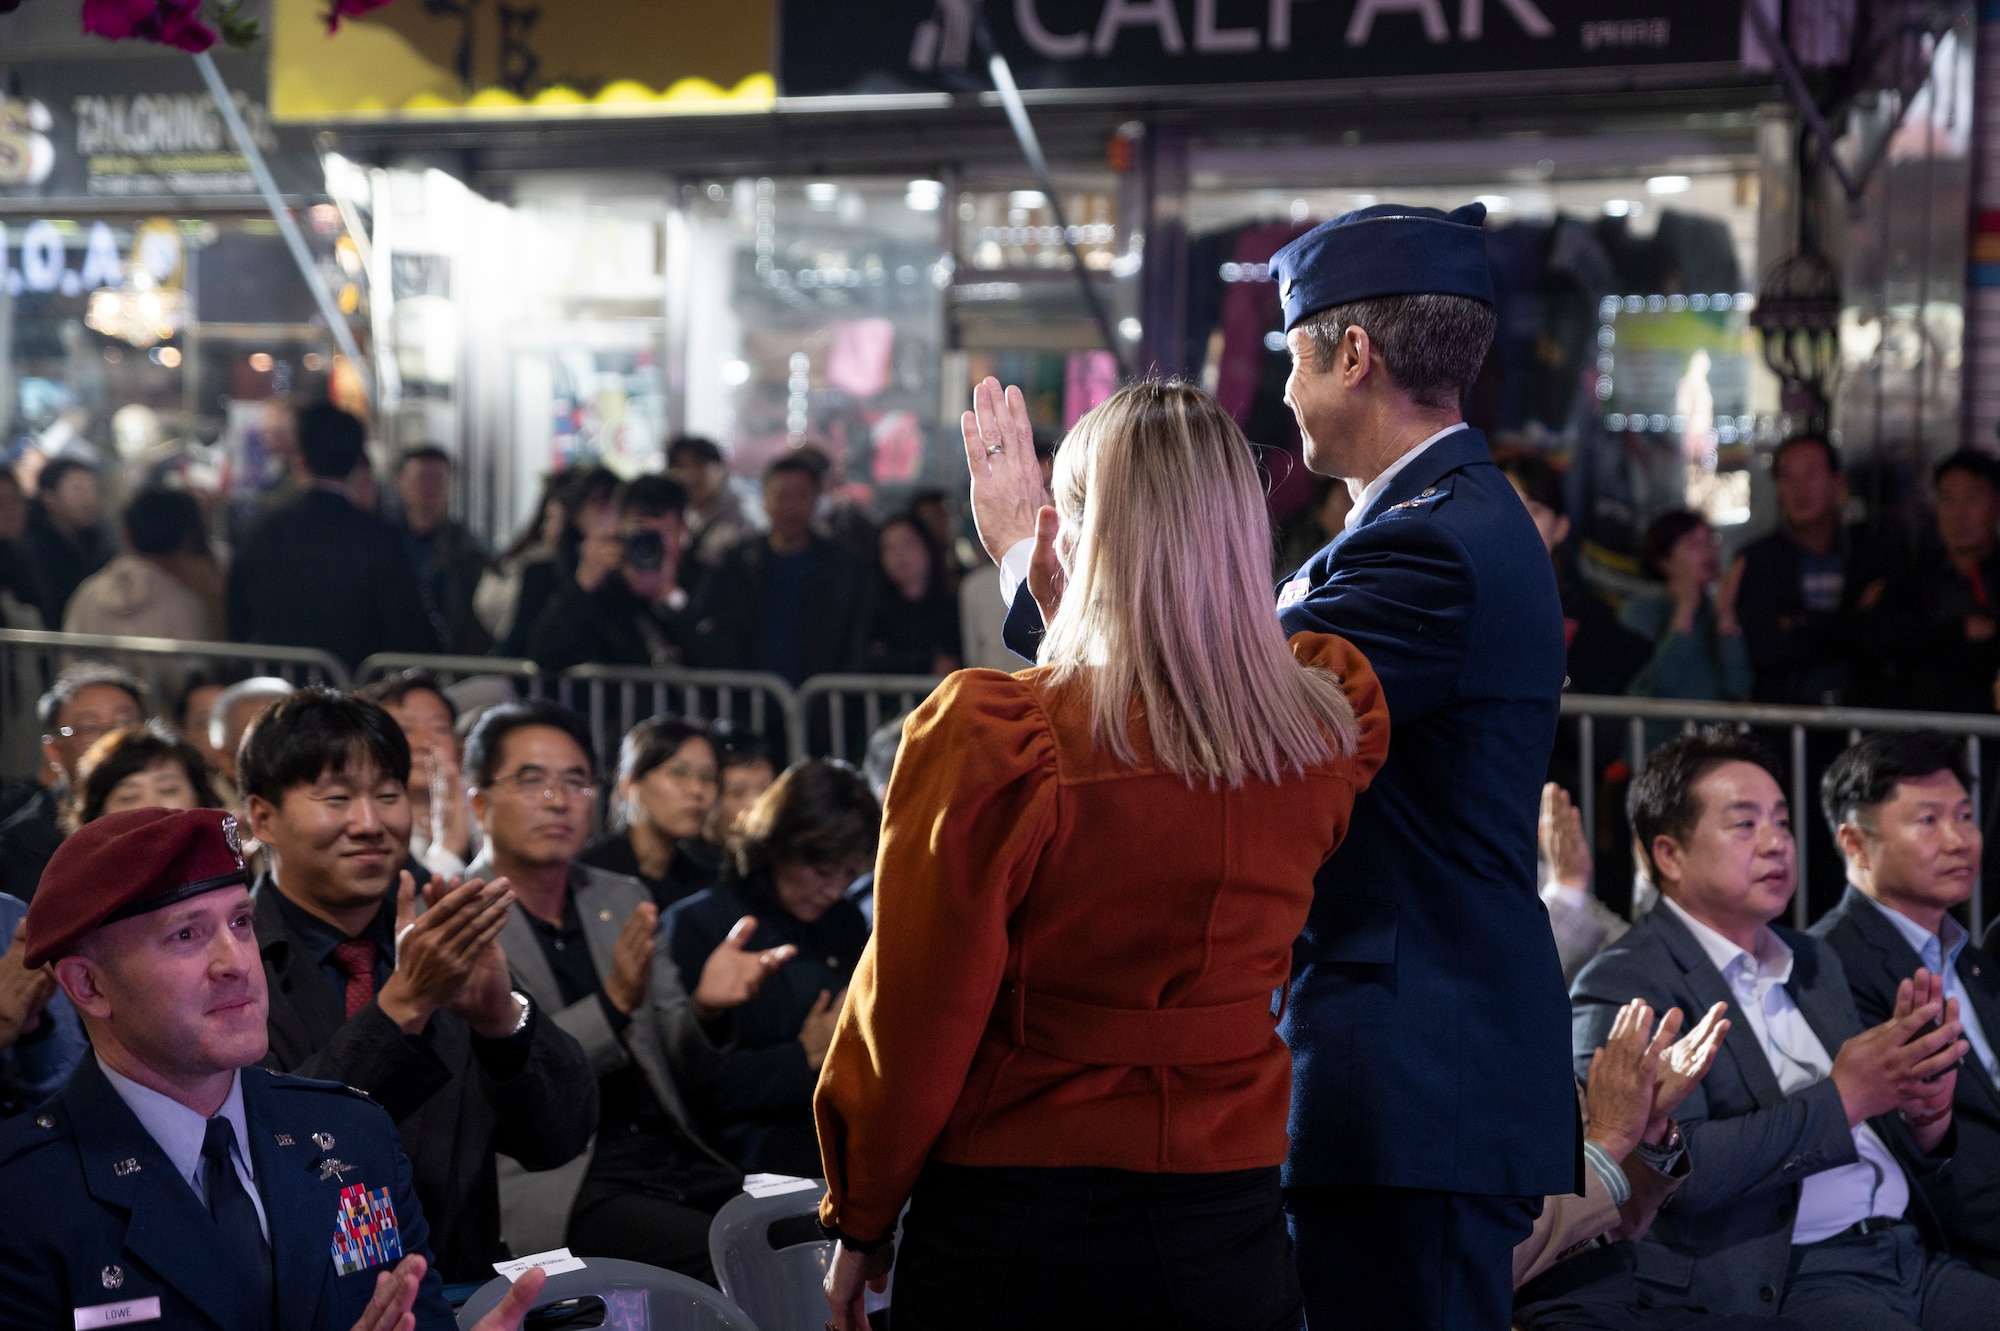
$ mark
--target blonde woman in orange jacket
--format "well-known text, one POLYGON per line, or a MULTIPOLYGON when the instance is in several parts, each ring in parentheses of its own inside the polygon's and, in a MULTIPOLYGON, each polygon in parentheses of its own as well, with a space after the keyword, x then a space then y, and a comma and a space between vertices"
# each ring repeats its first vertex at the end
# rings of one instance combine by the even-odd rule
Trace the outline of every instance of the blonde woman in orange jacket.
MULTIPOLYGON (((828 1191, 820 1218, 842 1241, 827 1282, 834 1328, 862 1331, 861 1289, 887 1275, 897 1217, 909 1201, 896 1294, 897 1331, 994 1327, 1298 1327, 1302 1307, 1279 1195, 1291 1070, 1275 1021, 1318 868, 1342 840, 1353 800, 1385 759, 1389 714, 1368 661, 1338 636, 1281 633, 1268 582, 1270 530, 1249 443, 1210 395, 1186 384, 1149 382, 1126 387, 1079 422, 1057 455, 1053 511, 1043 509, 1038 539, 1063 571, 1037 668, 1016 674, 957 672, 911 717, 887 795, 875 890, 875 923, 818 1086, 816 1113, 828 1191)), ((969 461, 984 466, 988 450, 1032 447, 1018 391, 966 421, 969 461)))

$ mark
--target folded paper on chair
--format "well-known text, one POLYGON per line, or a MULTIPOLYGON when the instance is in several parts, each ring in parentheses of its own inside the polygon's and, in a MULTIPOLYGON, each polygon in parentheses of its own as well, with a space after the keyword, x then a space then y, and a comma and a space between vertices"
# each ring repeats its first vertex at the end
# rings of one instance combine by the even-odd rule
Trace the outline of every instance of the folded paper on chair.
POLYGON ((493 1269, 511 1283, 517 1280, 529 1270, 539 1267, 552 1276, 563 1272, 584 1269, 587 1263, 576 1257, 565 1247, 493 1264, 493 1269))
POLYGON ((819 1180, 778 1174, 766 1174, 758 1173, 746 1175, 744 1182, 744 1191, 753 1197, 764 1198, 817 1188, 819 1180))

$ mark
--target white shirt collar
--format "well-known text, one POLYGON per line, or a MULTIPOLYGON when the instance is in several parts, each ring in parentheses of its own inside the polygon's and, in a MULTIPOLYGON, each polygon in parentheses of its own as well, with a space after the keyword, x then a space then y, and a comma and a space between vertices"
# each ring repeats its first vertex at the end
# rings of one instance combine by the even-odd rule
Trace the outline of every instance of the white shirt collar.
MULTIPOLYGON (((201 1196, 202 1149, 208 1120, 183 1104, 116 1072, 99 1057, 97 1061, 107 1080, 181 1174, 201 1196)), ((232 1124, 236 1137, 236 1157, 242 1172, 254 1179, 254 1165, 250 1157, 247 1117, 243 1101, 241 1069, 234 1073, 227 1098, 218 1113, 232 1124)))
POLYGON ((1439 440, 1455 432, 1470 428, 1466 422, 1458 422, 1430 436, 1405 453, 1358 491, 1354 491, 1352 481, 1348 482, 1353 503, 1344 521, 1344 530, 1350 531, 1359 524, 1373 503, 1408 465, 1439 440))
POLYGON ((1662 893, 1660 900, 1690 932, 1721 975, 1727 980, 1733 979, 1732 969, 1742 969, 1751 981, 1766 980, 1778 984, 1789 982, 1795 954, 1768 926, 1761 927, 1756 938, 1757 949, 1754 955, 1694 917, 1670 896, 1662 893))

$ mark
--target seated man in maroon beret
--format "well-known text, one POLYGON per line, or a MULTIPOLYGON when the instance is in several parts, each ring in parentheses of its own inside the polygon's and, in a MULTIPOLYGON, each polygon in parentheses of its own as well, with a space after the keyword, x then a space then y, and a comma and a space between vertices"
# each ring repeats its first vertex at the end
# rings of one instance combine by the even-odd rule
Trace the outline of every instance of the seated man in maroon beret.
MULTIPOLYGON (((255 1066, 265 1052, 267 992, 253 932, 253 906, 234 820, 222 811, 145 809, 110 814, 90 824, 56 851, 26 921, 28 965, 48 964, 81 1017, 94 1049, 61 1093, 0 1129, 0 1290, 0 1328, 97 1327, 147 1322, 170 1328, 270 1331, 282 1306, 287 1324, 322 1331, 447 1331, 455 1322, 428 1257, 429 1230, 393 1125, 382 1110, 346 1087, 271 1073, 255 1066)), ((515 1331, 544 1283, 537 1271, 522 1277, 478 1331, 515 1331)))

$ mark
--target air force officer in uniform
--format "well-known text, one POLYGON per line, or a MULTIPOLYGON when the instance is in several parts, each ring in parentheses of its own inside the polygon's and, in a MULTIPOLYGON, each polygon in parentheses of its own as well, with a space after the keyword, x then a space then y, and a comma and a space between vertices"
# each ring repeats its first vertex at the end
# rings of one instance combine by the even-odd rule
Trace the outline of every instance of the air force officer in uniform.
MULTIPOLYGON (((455 1325, 437 1276, 427 1269, 427 1229, 395 1127, 383 1109, 341 1085, 273 1074, 255 1066, 265 1053, 267 1000, 248 881, 233 819, 221 811, 145 809, 111 814, 85 827, 55 852, 26 919, 27 963, 48 965, 81 1017, 94 1049, 58 1094, 0 1130, 0 1328, 107 1327, 131 1324, 210 1331, 445 1331, 455 1325)), ((480 1331, 517 1327, 544 1280, 538 1271, 522 1277, 480 1331)))
MULTIPOLYGON (((1272 259, 1293 366, 1287 389, 1313 472, 1346 480, 1356 499, 1345 530, 1278 588, 1284 631, 1338 633, 1360 648, 1381 676, 1393 725, 1387 763, 1355 805, 1347 840, 1320 872, 1280 1028, 1295 1056, 1286 1196, 1311 1324, 1501 1331, 1509 1325, 1512 1249, 1529 1234, 1543 1195, 1581 1190, 1581 1155, 1567 1045, 1569 1011, 1552 936, 1536 891, 1536 816, 1564 678, 1564 639, 1557 587, 1533 523, 1460 407, 1492 340, 1496 315, 1482 232, 1483 206, 1450 212, 1386 204, 1346 214, 1300 237, 1272 259)), ((1019 394, 988 381, 965 420, 979 530, 1012 582, 1008 645, 1032 658, 1045 605, 1061 595, 1052 537, 1019 394)))

